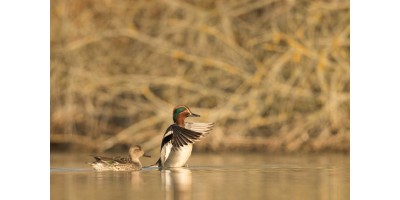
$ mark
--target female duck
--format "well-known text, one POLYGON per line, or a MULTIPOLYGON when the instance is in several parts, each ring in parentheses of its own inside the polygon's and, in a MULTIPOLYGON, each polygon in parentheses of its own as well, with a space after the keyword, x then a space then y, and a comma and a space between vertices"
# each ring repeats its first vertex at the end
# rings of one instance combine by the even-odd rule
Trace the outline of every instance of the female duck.
POLYGON ((142 166, 139 159, 142 156, 146 157, 150 157, 149 155, 145 154, 141 147, 139 146, 134 146, 129 149, 129 158, 119 157, 120 156, 111 158, 100 156, 93 156, 95 159, 95 161, 91 163, 87 163, 89 164, 97 171, 124 171, 137 170, 141 170, 142 166))

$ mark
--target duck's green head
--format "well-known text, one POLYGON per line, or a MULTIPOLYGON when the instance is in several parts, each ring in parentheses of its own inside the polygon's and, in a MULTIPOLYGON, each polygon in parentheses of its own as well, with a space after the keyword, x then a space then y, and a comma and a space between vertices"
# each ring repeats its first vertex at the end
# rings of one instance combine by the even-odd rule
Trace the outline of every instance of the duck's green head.
POLYGON ((173 119, 174 123, 177 123, 178 121, 178 119, 182 119, 182 120, 186 118, 187 117, 199 117, 201 116, 190 111, 190 109, 186 106, 182 105, 180 106, 176 106, 173 111, 173 119))

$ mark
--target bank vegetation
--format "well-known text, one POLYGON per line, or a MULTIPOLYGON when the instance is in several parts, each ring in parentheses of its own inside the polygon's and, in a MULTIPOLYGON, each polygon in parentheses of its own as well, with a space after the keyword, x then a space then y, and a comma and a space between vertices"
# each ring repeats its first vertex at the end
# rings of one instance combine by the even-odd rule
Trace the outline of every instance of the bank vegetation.
POLYGON ((172 108, 176 105, 185 104, 202 117, 190 120, 202 122, 216 122, 215 127, 211 134, 195 145, 195 151, 251 150, 274 152, 295 152, 299 151, 318 152, 325 151, 348 152, 350 147, 350 44, 349 1, 333 0, 258 0, 197 1, 165 0, 114 1, 110 0, 51 0, 51 129, 50 142, 53 148, 75 148, 101 152, 140 143, 145 149, 157 151, 164 131, 172 122, 172 108))

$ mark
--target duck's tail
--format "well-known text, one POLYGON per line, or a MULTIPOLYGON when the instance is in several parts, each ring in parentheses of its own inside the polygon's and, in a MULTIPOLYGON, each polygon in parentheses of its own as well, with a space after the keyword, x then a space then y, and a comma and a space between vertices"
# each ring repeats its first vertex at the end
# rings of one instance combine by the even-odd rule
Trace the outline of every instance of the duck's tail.
POLYGON ((159 159, 155 164, 147 166, 144 166, 141 168, 146 169, 154 169, 155 168, 160 169, 161 165, 161 159, 159 159))
POLYGON ((159 158, 157 162, 155 164, 148 166, 151 167, 160 167, 161 165, 161 158, 159 158))

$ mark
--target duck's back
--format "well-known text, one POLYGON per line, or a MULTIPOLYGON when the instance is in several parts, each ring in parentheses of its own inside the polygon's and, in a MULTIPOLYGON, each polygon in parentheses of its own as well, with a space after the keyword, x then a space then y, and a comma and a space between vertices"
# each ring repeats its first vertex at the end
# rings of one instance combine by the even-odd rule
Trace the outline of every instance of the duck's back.
POLYGON ((141 170, 142 168, 141 163, 132 161, 130 158, 119 157, 109 158, 110 157, 93 156, 96 160, 95 162, 89 163, 96 171, 124 171, 137 170, 141 170))

